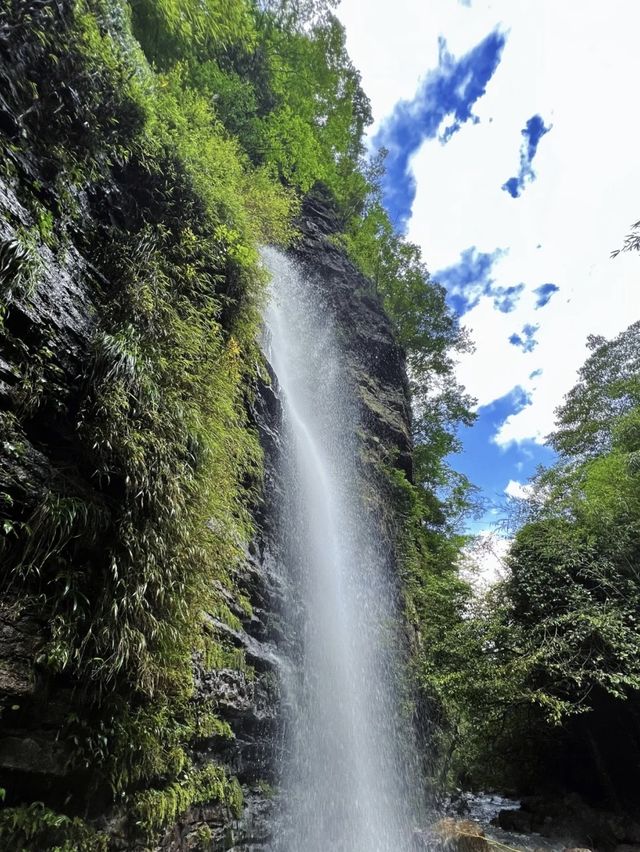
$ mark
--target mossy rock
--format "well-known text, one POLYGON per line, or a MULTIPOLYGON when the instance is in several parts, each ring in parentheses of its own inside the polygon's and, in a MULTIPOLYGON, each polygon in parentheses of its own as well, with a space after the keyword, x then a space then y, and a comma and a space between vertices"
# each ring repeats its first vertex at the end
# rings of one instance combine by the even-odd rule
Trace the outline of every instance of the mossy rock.
POLYGON ((490 844, 486 837, 482 826, 470 820, 457 820, 453 818, 444 818, 435 824, 433 831, 440 842, 445 852, 490 852, 490 844))

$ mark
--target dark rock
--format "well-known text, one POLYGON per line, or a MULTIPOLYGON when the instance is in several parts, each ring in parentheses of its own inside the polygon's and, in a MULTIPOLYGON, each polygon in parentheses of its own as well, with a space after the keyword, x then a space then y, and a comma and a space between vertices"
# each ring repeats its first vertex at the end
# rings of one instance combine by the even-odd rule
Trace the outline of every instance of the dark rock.
MULTIPOLYGON (((242 781, 246 805, 242 819, 236 821, 223 806, 193 807, 162 841, 161 850, 204 849, 256 850, 268 844, 275 802, 263 782, 273 779, 281 740, 282 712, 278 673, 292 640, 281 614, 287 590, 278 563, 275 507, 282 489, 278 473, 281 407, 274 376, 256 389, 251 415, 265 452, 265 501, 255 507, 257 534, 234 581, 252 606, 249 615, 234 595, 225 591, 226 603, 242 624, 238 630, 212 620, 216 630, 230 644, 242 649, 256 676, 233 669, 208 671, 196 664, 196 691, 200 697, 213 699, 221 717, 230 723, 235 739, 212 738, 202 743, 200 757, 222 763, 242 781)), ((22 414, 19 441, 0 433, 0 487, 13 501, 16 524, 26 519, 55 480, 63 492, 91 498, 93 486, 79 475, 78 411, 92 365, 92 342, 100 310, 99 294, 107 285, 71 239, 64 251, 54 252, 40 240, 37 249, 37 274, 30 292, 14 295, 3 318, 7 341, 0 355, 0 411, 22 414), (31 376, 37 364, 44 392, 24 398, 25 377, 31 376), (27 406, 34 405, 32 415, 22 416, 27 406)), ((340 229, 336 214, 325 198, 317 197, 306 202, 294 257, 317 279, 333 312, 357 390, 363 425, 362 452, 365 462, 397 457, 397 464, 411 474, 410 406, 403 354, 373 286, 327 237, 340 229)), ((49 626, 24 618, 10 608, 8 597, 0 614, 0 699, 3 709, 0 737, 0 765, 18 802, 36 793, 49 803, 63 805, 73 783, 69 770, 70 749, 60 736, 72 702, 73 683, 45 681, 36 663, 49 626)), ((128 206, 117 183, 107 178, 91 198, 77 197, 77 207, 87 219, 86 228, 95 227, 98 215, 111 224, 136 216, 134 203, 128 206)), ((34 228, 33 217, 9 184, 0 180, 0 241, 14 239, 20 228, 34 228)), ((114 840, 114 848, 132 849, 121 814, 112 812, 100 816, 114 840)), ((26 154, 22 168, 34 182, 47 183, 26 154)), ((10 132, 10 116, 0 115, 10 132)))
POLYGON ((0 606, 0 700, 4 698, 6 702, 14 704, 26 695, 32 695, 36 687, 36 674, 34 668, 34 661, 40 642, 38 625, 20 615, 5 604, 0 606))
POLYGON ((505 830, 520 833, 530 833, 533 831, 532 824, 532 814, 522 809, 516 810, 508 809, 510 810, 501 810, 498 815, 497 820, 499 827, 505 830))
MULTIPOLYGON (((0 490, 3 500, 2 515, 18 528, 26 521, 56 480, 67 493, 77 493, 78 484, 74 461, 79 454, 75 415, 81 381, 88 364, 96 313, 92 289, 94 278, 89 266, 71 242, 63 252, 54 253, 43 241, 34 241, 29 253, 29 281, 16 291, 5 291, 0 362, 0 490), (10 427, 14 414, 19 415, 20 427, 10 427)), ((61 686, 52 701, 36 662, 49 628, 34 617, 25 617, 11 597, 11 584, 4 586, 0 613, 0 757, 1 785, 16 802, 23 795, 63 800, 70 790, 60 780, 69 776, 70 747, 59 734, 70 712, 70 692, 61 686)), ((8 183, 0 180, 0 244, 6 245, 19 239, 19 230, 34 229, 33 217, 8 183)))
POLYGON ((0 766, 5 770, 27 773, 60 777, 66 775, 69 758, 69 750, 64 744, 53 741, 50 737, 44 738, 37 738, 33 736, 25 736, 19 737, 8 736, 0 738, 0 766))
POLYGON ((546 837, 561 839, 566 843, 569 838, 572 845, 566 847, 571 850, 582 849, 611 849, 619 845, 628 844, 632 846, 640 843, 640 826, 632 816, 591 807, 576 793, 552 798, 538 796, 523 798, 521 811, 501 811, 498 818, 498 824, 506 830, 526 833, 533 832, 539 833, 546 837))
POLYGON ((404 354, 395 339, 392 326, 372 282, 363 276, 342 250, 326 238, 331 231, 317 226, 318 216, 324 221, 330 220, 331 214, 320 199, 312 198, 305 203, 299 225, 302 236, 291 254, 304 266, 305 275, 318 284, 334 314, 342 345, 358 392, 363 424, 368 433, 369 444, 375 438, 388 450, 397 456, 397 465, 411 475, 412 467, 411 409, 404 354))
POLYGON ((245 807, 241 820, 231 819, 226 809, 218 805, 212 805, 194 808, 173 828, 167 833, 158 848, 158 852, 179 852, 211 850, 226 850, 226 852, 246 852, 252 850, 266 849, 271 839, 272 814, 275 802, 259 787, 245 789, 245 807))

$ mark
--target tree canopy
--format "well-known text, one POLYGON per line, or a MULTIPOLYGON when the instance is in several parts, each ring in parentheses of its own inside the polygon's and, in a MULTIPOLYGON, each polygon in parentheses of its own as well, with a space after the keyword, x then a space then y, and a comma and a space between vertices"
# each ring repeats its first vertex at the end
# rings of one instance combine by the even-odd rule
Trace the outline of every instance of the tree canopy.
POLYGON ((459 657, 445 664, 460 689, 445 700, 458 724, 457 757, 478 782, 515 784, 522 790, 543 790, 557 783, 613 807, 638 805, 635 782, 640 751, 637 733, 640 722, 640 442, 640 324, 635 323, 611 341, 591 337, 591 353, 579 373, 578 381, 558 410, 558 426, 549 439, 560 455, 556 464, 538 473, 507 557, 507 577, 482 600, 473 600, 446 645, 454 641, 469 649, 467 660, 459 657))

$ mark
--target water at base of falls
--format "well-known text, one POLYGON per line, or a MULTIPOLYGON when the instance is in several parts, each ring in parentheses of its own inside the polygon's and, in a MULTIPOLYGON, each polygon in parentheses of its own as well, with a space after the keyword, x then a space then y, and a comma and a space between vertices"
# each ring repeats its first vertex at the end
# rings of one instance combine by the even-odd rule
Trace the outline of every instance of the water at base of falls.
POLYGON ((274 852, 409 852, 416 820, 413 804, 418 774, 412 771, 410 721, 402 715, 402 673, 389 550, 370 509, 377 496, 368 490, 358 458, 358 413, 352 381, 339 343, 338 331, 319 288, 289 259, 271 248, 262 257, 272 276, 270 299, 265 312, 265 351, 276 375, 283 408, 283 456, 280 469, 285 495, 279 509, 280 557, 291 593, 283 614, 295 639, 289 674, 283 677, 285 731, 281 777, 283 811, 275 831, 274 852))

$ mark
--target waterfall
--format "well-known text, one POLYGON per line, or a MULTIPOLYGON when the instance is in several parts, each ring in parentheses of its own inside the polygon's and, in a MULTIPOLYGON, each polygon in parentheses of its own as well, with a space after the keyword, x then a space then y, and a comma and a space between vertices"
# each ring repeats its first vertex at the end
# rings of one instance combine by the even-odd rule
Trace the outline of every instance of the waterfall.
POLYGON ((410 770, 410 721, 402 715, 399 683, 402 679, 394 589, 389 567, 389 549, 368 506, 372 500, 359 458, 358 417, 355 386, 340 340, 340 331, 317 283, 280 252, 267 248, 262 257, 273 279, 265 315, 264 350, 276 375, 283 409, 281 476, 285 492, 279 508, 281 562, 291 591, 283 615, 293 636, 292 663, 282 685, 285 699, 285 730, 282 766, 283 814, 277 828, 274 849, 278 852, 401 852, 412 848, 412 796, 416 793, 410 770))

